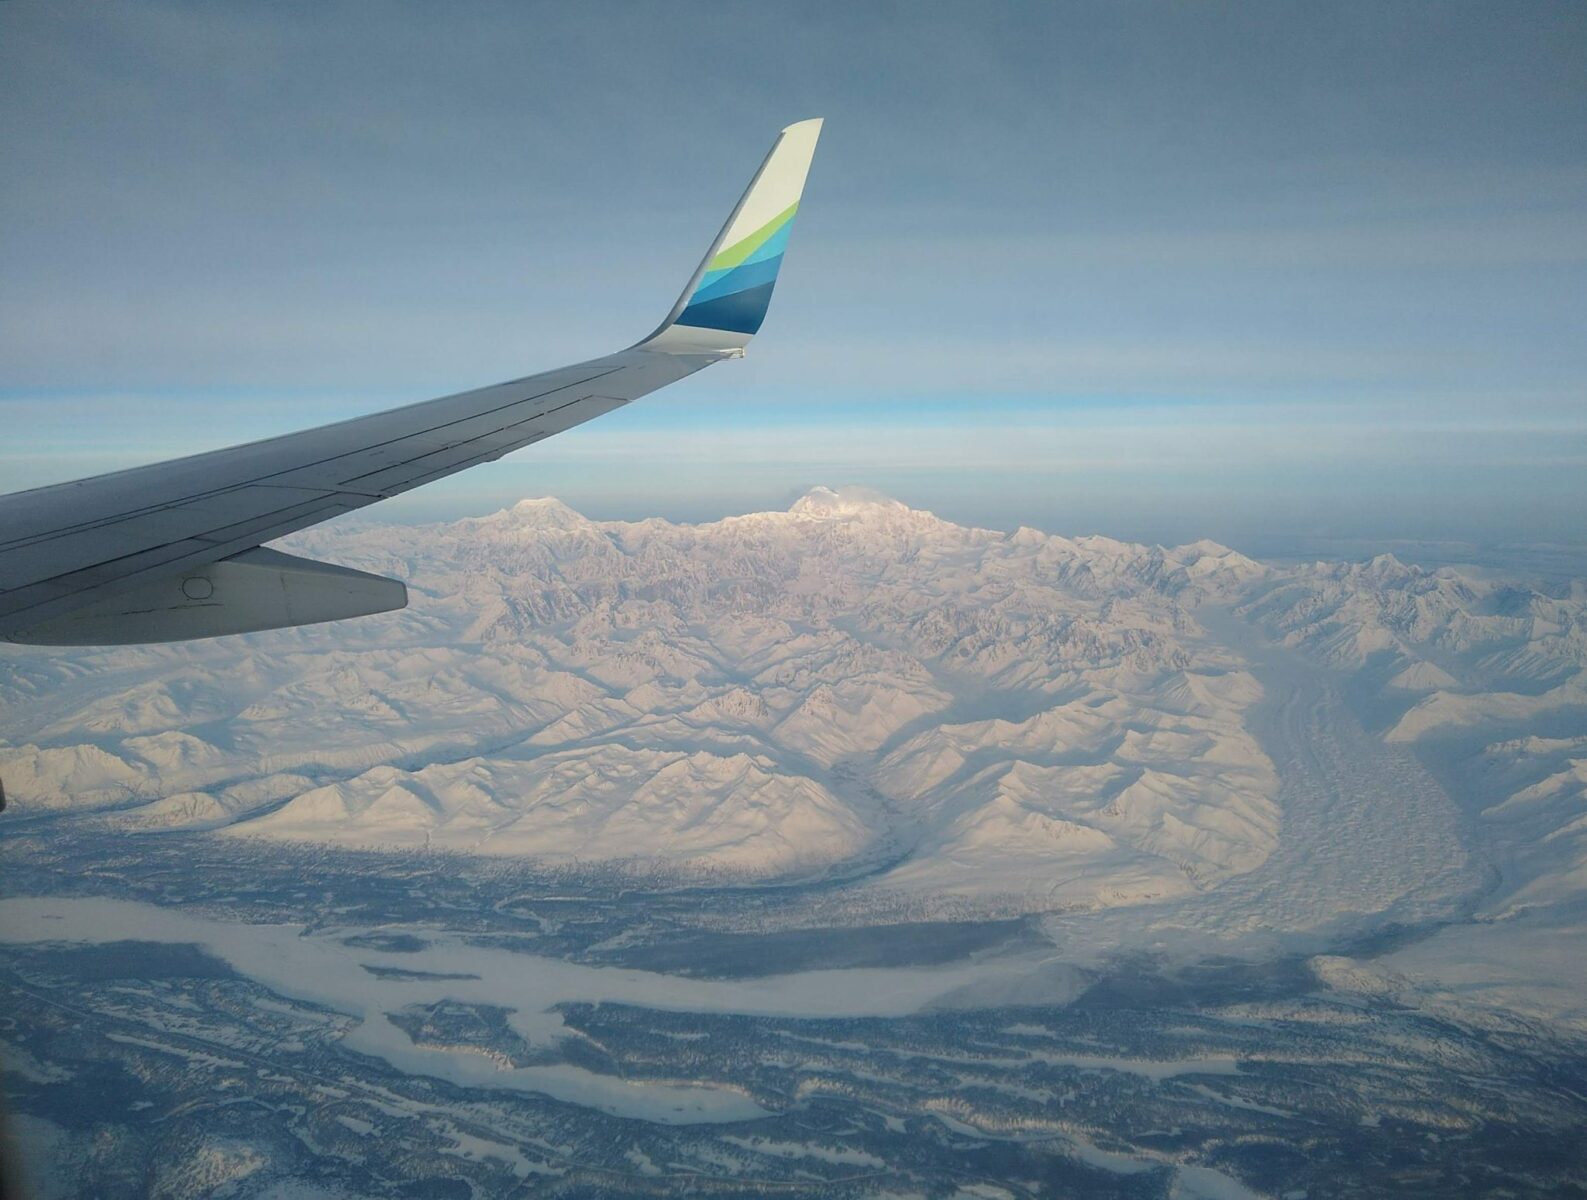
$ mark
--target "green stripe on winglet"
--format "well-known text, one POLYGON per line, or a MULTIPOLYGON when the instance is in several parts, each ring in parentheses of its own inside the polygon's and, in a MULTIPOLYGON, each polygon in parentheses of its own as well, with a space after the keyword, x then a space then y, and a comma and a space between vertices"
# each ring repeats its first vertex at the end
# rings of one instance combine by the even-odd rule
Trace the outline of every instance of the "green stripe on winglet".
POLYGON ((735 267, 747 258, 794 216, 798 207, 798 201, 749 235, 733 245, 718 252, 708 266, 709 271, 735 267))

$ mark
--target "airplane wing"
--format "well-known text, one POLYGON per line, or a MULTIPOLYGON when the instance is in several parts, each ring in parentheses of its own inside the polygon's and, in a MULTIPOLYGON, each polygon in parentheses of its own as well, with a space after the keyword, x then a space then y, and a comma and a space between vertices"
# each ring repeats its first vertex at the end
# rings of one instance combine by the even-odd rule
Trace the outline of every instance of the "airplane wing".
POLYGON ((319 622, 403 608, 408 598, 400 581, 264 549, 262 543, 509 453, 620 407, 724 358, 739 357, 764 318, 822 124, 811 119, 785 128, 665 321, 647 339, 615 354, 513 381, 244 445, 0 497, 0 639, 34 644, 101 645, 181 640, 319 622))

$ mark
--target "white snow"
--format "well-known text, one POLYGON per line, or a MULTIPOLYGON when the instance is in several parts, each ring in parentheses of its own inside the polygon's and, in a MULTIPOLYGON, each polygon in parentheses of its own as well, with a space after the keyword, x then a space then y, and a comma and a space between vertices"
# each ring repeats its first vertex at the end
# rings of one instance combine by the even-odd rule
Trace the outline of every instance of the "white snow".
POLYGON ((814 489, 789 509, 700 524, 591 521, 554 499, 528 500, 488 517, 420 528, 320 528, 292 540, 294 550, 410 579, 411 609, 366 621, 183 645, 66 652, 9 649, 0 682, 0 771, 17 812, 73 810, 98 826, 151 837, 168 830, 385 849, 425 847, 601 868, 753 878, 864 869, 842 904, 919 915, 1040 912, 1071 965, 1134 947, 1168 955, 1326 951, 1338 938, 1391 924, 1456 923, 1379 966, 1456 1004, 1514 1006, 1554 1019, 1579 1022, 1582 983, 1557 965, 1587 906, 1587 584, 1533 588, 1491 571, 1423 570, 1392 558, 1271 568, 1208 541, 1173 548, 964 527, 861 489, 814 489))
POLYGON ((35 677, 0 687, 13 746, 0 750, 0 765, 18 807, 117 807, 116 826, 131 832, 216 828, 224 835, 396 850, 418 847, 631 870, 762 877, 833 869, 914 850, 873 892, 1016 909, 1114 905, 1204 890, 1258 866, 1273 850, 1278 827, 1273 767, 1243 725, 1262 692, 1233 656, 1203 637, 1188 607, 1261 578, 1267 569, 1209 541, 1173 549, 966 528, 862 489, 814 489, 788 509, 697 525, 590 521, 553 498, 526 500, 494 516, 419 529, 314 530, 294 541, 298 550, 412 579, 409 611, 331 630, 310 628, 222 641, 28 660, 35 677))

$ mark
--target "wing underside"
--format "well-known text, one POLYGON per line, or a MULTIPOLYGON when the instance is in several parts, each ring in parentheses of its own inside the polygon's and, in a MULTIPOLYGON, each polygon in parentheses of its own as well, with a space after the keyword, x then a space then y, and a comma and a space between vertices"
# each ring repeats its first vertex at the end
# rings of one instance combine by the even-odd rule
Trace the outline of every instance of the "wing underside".
MULTIPOLYGON (((401 607, 406 596, 343 577, 333 582, 301 559, 248 557, 263 543, 507 454, 609 412, 715 362, 739 355, 761 320, 776 271, 767 251, 742 275, 742 264, 767 238, 726 268, 716 264, 761 227, 737 234, 772 204, 796 208, 821 122, 801 122, 784 131, 665 323, 645 341, 616 354, 518 380, 263 441, 0 497, 0 637, 23 642, 94 644, 172 640, 327 620, 401 607), (726 313, 719 328, 709 324, 712 312, 726 313), (295 606, 274 595, 297 595, 295 606)), ((791 212, 776 233, 775 262, 779 263, 791 212)))

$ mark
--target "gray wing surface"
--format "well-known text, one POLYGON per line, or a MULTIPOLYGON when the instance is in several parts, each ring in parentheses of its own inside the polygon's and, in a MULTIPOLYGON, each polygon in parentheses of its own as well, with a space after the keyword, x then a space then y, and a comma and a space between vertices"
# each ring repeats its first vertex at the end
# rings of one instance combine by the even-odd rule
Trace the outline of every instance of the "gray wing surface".
MULTIPOLYGON (((648 340, 616 354, 513 381, 240 446, 0 497, 0 636, 15 641, 63 644, 104 644, 173 640, 336 619, 402 607, 407 595, 399 582, 259 549, 263 543, 507 454, 613 410, 726 357, 739 357, 764 315, 768 252, 744 269, 753 247, 728 268, 714 266, 747 240, 734 236, 745 212, 784 211, 797 204, 821 123, 797 123, 783 132, 668 319, 648 340), (746 286, 733 291, 735 273, 746 286)), ((790 217, 783 222, 769 274, 774 281, 790 217)))
POLYGON ((0 622, 14 629, 39 624, 134 584, 201 566, 508 453, 610 411, 714 362, 716 356, 667 354, 635 349, 541 375, 246 445, 0 497, 0 622))

